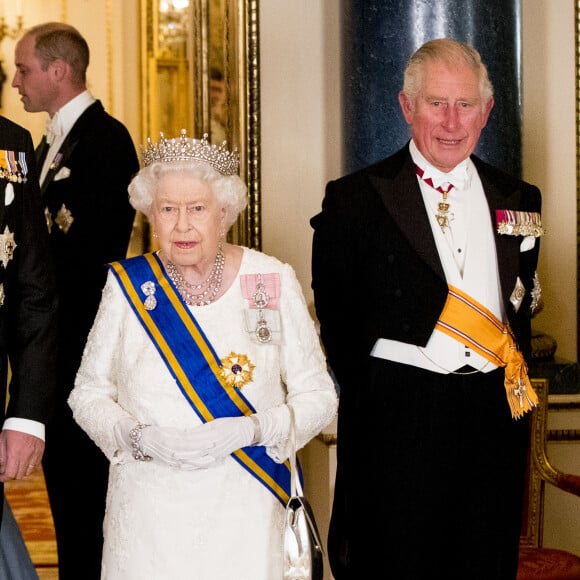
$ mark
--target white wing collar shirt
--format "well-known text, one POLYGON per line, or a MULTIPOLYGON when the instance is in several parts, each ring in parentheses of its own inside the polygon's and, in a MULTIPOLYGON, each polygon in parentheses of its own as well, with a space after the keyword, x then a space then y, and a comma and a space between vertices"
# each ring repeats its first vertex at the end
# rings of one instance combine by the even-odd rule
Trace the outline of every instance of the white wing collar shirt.
MULTIPOLYGON (((417 177, 437 248, 448 284, 458 287, 491 310, 498 318, 503 319, 501 304, 499 278, 493 230, 489 208, 479 176, 471 159, 465 160, 448 173, 444 173, 430 165, 411 140, 410 151, 413 161, 424 173, 417 177), (439 206, 443 196, 438 187, 448 191, 446 201, 449 205, 447 225, 443 228, 438 220, 439 206), (434 186, 425 182, 430 178, 434 186)), ((440 331, 435 330, 424 348, 384 338, 378 339, 371 352, 373 356, 419 367, 433 372, 448 373, 467 365, 483 372, 494 370, 495 366, 484 358, 440 331)))
POLYGON ((97 100, 86 90, 72 99, 57 111, 52 117, 47 119, 46 126, 46 139, 50 146, 40 174, 40 183, 42 184, 51 165, 56 155, 59 151, 66 137, 78 119, 86 109, 97 100))

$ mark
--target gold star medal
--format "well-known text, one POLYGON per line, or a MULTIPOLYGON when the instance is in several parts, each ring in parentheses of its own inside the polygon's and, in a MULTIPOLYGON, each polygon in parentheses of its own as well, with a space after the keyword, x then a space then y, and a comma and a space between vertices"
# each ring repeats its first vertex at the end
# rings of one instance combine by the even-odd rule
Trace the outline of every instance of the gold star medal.
POLYGON ((72 214, 68 208, 63 203, 57 214, 57 215, 54 221, 64 234, 67 234, 71 226, 74 221, 72 214))
POLYGON ((222 366, 221 369, 221 376, 226 387, 234 387, 240 389, 253 380, 253 371, 255 366, 245 354, 238 354, 231 352, 228 356, 221 359, 222 366))
POLYGON ((14 251, 17 246, 14 239, 14 234, 8 230, 8 226, 6 226, 3 234, 0 235, 0 260, 5 268, 7 267, 8 263, 13 257, 14 251))

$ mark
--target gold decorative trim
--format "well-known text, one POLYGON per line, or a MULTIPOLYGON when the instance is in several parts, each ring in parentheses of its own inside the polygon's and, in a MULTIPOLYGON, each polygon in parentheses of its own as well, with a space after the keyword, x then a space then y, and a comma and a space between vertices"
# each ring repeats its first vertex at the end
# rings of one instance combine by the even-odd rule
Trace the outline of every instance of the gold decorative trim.
POLYGON ((528 514, 520 535, 520 546, 527 547, 537 547, 541 544, 542 532, 541 528, 543 507, 543 492, 544 486, 543 475, 546 471, 545 466, 549 466, 545 448, 547 404, 548 379, 530 379, 539 400, 539 404, 532 413, 531 418, 530 464, 530 473, 528 478, 527 501, 528 514))
POLYGON ((248 206, 230 232, 231 242, 262 250, 261 209, 261 138, 260 113, 259 36, 259 0, 230 0, 227 7, 229 53, 237 55, 236 61, 228 63, 232 72, 237 70, 237 85, 234 90, 237 95, 237 113, 239 131, 232 127, 233 142, 240 142, 241 177, 246 181, 248 191, 248 206))
POLYGON ((550 442, 575 442, 580 441, 580 430, 576 429, 560 429, 558 430, 549 430, 547 434, 547 440, 550 442))
POLYGON ((248 130, 246 146, 248 152, 247 169, 247 180, 249 197, 248 246, 261 250, 262 243, 261 236, 261 178, 260 174, 261 158, 261 151, 260 98, 259 55, 259 23, 258 0, 248 0, 247 5, 248 23, 246 27, 247 33, 247 73, 248 77, 247 84, 247 122, 248 130))
POLYGON ((336 446, 337 442, 337 435, 335 434, 331 434, 321 433, 315 438, 322 442, 325 446, 329 447, 336 446))
POLYGON ((552 465, 549 459, 547 451, 547 429, 548 401, 549 381, 545 379, 530 379, 539 400, 538 406, 533 410, 531 418, 530 467, 530 472, 528 477, 526 526, 522 530, 520 538, 520 546, 536 548, 542 546, 542 532, 544 493, 545 484, 548 483, 565 491, 577 494, 577 484, 571 480, 574 476, 562 472, 552 465))
POLYGON ((193 45, 193 57, 194 81, 192 91, 195 115, 193 120, 195 133, 197 137, 210 132, 210 107, 209 84, 207 80, 209 76, 208 64, 209 36, 209 9, 208 0, 196 0, 189 4, 192 12, 190 21, 192 25, 193 45), (195 79, 204 79, 203 82, 195 81, 195 79))
MULTIPOLYGON (((580 0, 576 0, 575 5, 575 22, 576 40, 575 44, 576 96, 576 159, 577 215, 577 270, 576 274, 577 280, 577 311, 580 312, 580 0)), ((577 357, 580 361, 580 325, 576 323, 577 345, 577 357)))

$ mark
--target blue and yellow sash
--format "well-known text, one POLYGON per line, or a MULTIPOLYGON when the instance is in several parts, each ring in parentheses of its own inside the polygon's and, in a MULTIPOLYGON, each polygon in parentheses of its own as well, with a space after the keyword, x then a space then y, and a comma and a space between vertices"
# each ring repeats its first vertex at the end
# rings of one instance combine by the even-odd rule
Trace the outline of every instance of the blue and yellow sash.
MULTIPOLYGON (((224 385, 220 379, 221 362, 196 321, 162 268, 159 258, 152 253, 110 264, 110 266, 131 306, 190 405, 204 423, 216 418, 249 415, 256 412, 251 404, 237 388, 224 385), (147 309, 145 303, 150 291, 144 292, 142 286, 146 283, 154 283, 155 308, 147 309)), ((267 455, 265 447, 255 446, 241 449, 232 453, 232 457, 266 487, 285 505, 290 496, 290 474, 288 462, 279 465, 267 455)))

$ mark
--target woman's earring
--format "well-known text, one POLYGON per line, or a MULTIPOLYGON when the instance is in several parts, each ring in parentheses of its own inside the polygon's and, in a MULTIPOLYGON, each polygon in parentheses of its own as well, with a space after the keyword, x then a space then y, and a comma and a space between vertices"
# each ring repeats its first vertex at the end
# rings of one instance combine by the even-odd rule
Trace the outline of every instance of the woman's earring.
POLYGON ((153 238, 155 238, 155 239, 159 237, 157 232, 153 232, 153 238))

